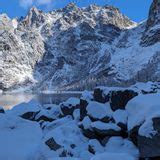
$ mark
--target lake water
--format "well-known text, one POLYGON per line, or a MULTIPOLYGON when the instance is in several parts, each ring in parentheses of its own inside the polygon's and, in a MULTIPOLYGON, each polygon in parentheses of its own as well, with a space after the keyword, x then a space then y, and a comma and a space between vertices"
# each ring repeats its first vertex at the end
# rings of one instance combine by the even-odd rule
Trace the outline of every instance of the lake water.
POLYGON ((43 105, 46 104, 58 104, 66 100, 71 97, 78 97, 78 98, 82 95, 79 93, 42 93, 38 94, 22 93, 17 93, 13 94, 13 93, 11 94, 1 94, 0 97, 0 106, 4 107, 6 109, 10 109, 14 106, 23 102, 27 102, 31 100, 31 99, 35 99, 43 105))

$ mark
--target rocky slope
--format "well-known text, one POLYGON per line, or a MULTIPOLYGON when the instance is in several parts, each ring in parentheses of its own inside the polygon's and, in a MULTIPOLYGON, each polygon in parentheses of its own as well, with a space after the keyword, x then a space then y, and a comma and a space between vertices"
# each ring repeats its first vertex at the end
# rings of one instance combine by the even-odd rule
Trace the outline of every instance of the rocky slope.
POLYGON ((160 68, 159 64, 160 56, 160 45, 159 41, 160 21, 160 4, 158 0, 153 0, 148 19, 147 21, 137 24, 125 16, 115 7, 109 6, 99 7, 101 6, 92 5, 86 8, 79 8, 74 4, 72 3, 62 9, 56 10, 48 13, 44 13, 36 8, 32 8, 26 17, 19 20, 11 20, 4 14, 0 15, 0 52, 1 64, 0 69, 1 73, 0 86, 1 90, 15 89, 21 87, 28 87, 36 89, 59 89, 63 90, 74 89, 83 89, 85 88, 92 89, 97 85, 106 84, 111 86, 116 85, 124 86, 133 84, 137 81, 156 81, 160 80, 160 68))

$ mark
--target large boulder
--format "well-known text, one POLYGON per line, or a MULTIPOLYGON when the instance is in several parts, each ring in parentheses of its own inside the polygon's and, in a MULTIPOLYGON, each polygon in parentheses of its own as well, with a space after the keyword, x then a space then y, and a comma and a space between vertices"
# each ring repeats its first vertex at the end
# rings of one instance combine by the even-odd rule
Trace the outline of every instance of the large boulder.
POLYGON ((125 109, 125 107, 129 100, 130 100, 139 94, 138 93, 136 90, 137 89, 133 89, 130 87, 129 89, 125 88, 115 87, 99 87, 94 90, 94 100, 98 102, 103 103, 110 102, 111 107, 114 111, 118 109, 125 109))
POLYGON ((16 105, 13 109, 9 110, 6 111, 7 114, 16 115, 14 116, 19 116, 25 119, 32 120, 34 121, 35 119, 36 113, 37 115, 40 111, 42 106, 35 100, 31 100, 31 101, 27 103, 23 103, 16 105))
POLYGON ((111 109, 109 104, 108 103, 106 104, 96 102, 92 101, 87 105, 86 111, 87 109, 87 114, 91 119, 96 120, 100 120, 105 122, 109 122, 109 121, 112 117, 113 111, 111 109))
POLYGON ((149 120, 142 125, 139 130, 138 141, 138 147, 140 151, 140 156, 143 158, 155 158, 160 159, 160 128, 160 117, 156 118, 151 119, 153 120, 149 120))
POLYGON ((94 92, 93 96, 95 101, 102 103, 105 103, 109 101, 109 96, 104 94, 103 93, 103 89, 99 88, 96 88, 94 91, 94 92))
POLYGON ((155 93, 157 94, 152 94, 140 95, 136 97, 129 101, 126 107, 126 109, 128 116, 128 121, 127 126, 128 124, 128 129, 129 131, 133 129, 134 127, 142 125, 147 119, 153 117, 153 118, 160 114, 160 109, 159 105, 160 105, 159 99, 160 97, 160 93, 155 93))
POLYGON ((57 105, 45 105, 44 104, 43 109, 41 109, 39 113, 37 113, 35 117, 35 121, 41 122, 45 122, 47 121, 51 122, 59 118, 61 114, 60 109, 61 108, 57 105))
POLYGON ((89 143, 88 148, 89 152, 91 152, 93 154, 104 152, 105 150, 103 146, 101 144, 97 139, 91 139, 93 140, 89 140, 89 143))
POLYGON ((159 146, 159 142, 160 138, 159 134, 160 130, 159 126, 160 120, 160 107, 159 109, 160 104, 159 100, 160 96, 160 93, 155 93, 157 94, 150 94, 137 96, 128 103, 126 109, 128 113, 128 129, 130 134, 129 135, 131 139, 138 147, 140 151, 140 154, 142 158, 151 158, 160 157, 159 146))
POLYGON ((89 102, 87 100, 81 99, 80 100, 80 118, 82 121, 87 114, 86 108, 89 102))
POLYGON ((73 115, 73 113, 75 109, 79 109, 80 107, 80 99, 72 97, 73 98, 70 98, 66 101, 60 104, 60 106, 62 113, 64 116, 69 115, 73 115))
POLYGON ((98 136, 99 138, 103 138, 107 136, 120 136, 121 134, 121 128, 116 125, 117 124, 111 123, 106 123, 99 121, 95 121, 97 122, 92 122, 91 125, 92 128, 98 136))
POLYGON ((95 139, 99 137, 95 134, 95 133, 91 126, 92 121, 91 120, 87 115, 85 118, 84 116, 84 120, 83 118, 82 122, 79 123, 79 128, 83 129, 82 130, 82 132, 84 135, 85 136, 90 139, 95 139))
POLYGON ((121 126, 121 129, 125 132, 127 132, 127 123, 128 115, 126 111, 127 110, 119 110, 121 109, 117 110, 114 112, 113 113, 113 120, 120 128, 121 126))
POLYGON ((129 100, 130 100, 136 96, 138 95, 138 93, 132 90, 129 90, 125 89, 127 90, 123 90, 111 91, 110 94, 110 104, 113 111, 114 109, 114 111, 118 109, 125 109, 125 107, 129 100))

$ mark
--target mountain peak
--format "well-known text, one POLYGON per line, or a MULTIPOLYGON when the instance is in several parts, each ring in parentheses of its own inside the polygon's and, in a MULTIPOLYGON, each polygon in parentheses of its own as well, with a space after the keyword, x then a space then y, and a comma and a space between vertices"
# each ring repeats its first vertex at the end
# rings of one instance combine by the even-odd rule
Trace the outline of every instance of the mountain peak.
POLYGON ((76 4, 72 2, 73 3, 69 3, 65 8, 64 6, 64 10, 67 12, 71 12, 70 11, 78 9, 77 5, 76 4))
POLYGON ((27 16, 26 17, 22 22, 25 26, 34 26, 38 27, 40 24, 44 22, 44 16, 43 12, 35 7, 32 7, 29 11, 27 16))

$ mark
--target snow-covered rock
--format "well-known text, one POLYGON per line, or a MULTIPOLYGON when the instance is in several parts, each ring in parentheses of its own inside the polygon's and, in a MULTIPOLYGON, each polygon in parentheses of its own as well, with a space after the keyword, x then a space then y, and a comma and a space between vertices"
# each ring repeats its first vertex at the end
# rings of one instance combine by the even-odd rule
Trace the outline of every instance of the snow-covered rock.
POLYGON ((87 150, 88 145, 87 144, 87 138, 85 138, 78 127, 74 121, 73 121, 66 123, 59 126, 47 133, 44 139, 45 142, 52 138, 55 140, 58 145, 62 146, 61 149, 58 150, 58 152, 60 155, 64 153, 65 151, 65 158, 68 155, 72 156, 71 155, 75 157, 80 157, 81 153, 87 150))
POLYGON ((93 94, 90 92, 85 90, 85 91, 82 92, 81 100, 82 99, 88 101, 94 100, 93 99, 93 94))
POLYGON ((120 123, 125 124, 127 124, 127 120, 128 116, 127 112, 124 110, 115 110, 117 111, 113 112, 113 119, 115 120, 116 124, 120 123))
POLYGON ((58 118, 61 114, 60 107, 57 105, 47 105, 43 106, 43 107, 40 111, 40 112, 36 114, 35 119, 37 121, 52 121, 56 119, 58 119, 58 118))
POLYGON ((99 121, 95 121, 97 122, 92 122, 91 125, 92 129, 96 132, 95 133, 101 137, 112 136, 116 136, 121 135, 121 128, 116 125, 117 124, 111 123, 106 123, 99 121))
POLYGON ((97 137, 94 131, 91 126, 92 122, 90 118, 87 116, 83 118, 85 119, 81 120, 83 121, 79 123, 79 127, 82 129, 82 133, 87 137, 91 139, 95 139, 97 137))
POLYGON ((113 111, 111 109, 109 104, 108 103, 104 104, 93 101, 89 102, 89 103, 86 109, 87 110, 87 114, 92 118, 98 120, 105 120, 106 118, 106 121, 110 119, 112 117, 113 111))
POLYGON ((73 115, 73 113, 75 109, 79 109, 80 107, 79 108, 80 103, 80 99, 78 98, 77 98, 71 97, 73 98, 69 98, 67 101, 60 104, 60 107, 63 115, 73 115))
POLYGON ((158 148, 159 148, 160 133, 160 129, 159 125, 160 121, 160 117, 156 117, 150 120, 148 120, 140 127, 139 131, 138 140, 138 147, 140 151, 140 156, 144 158, 151 158, 158 157, 160 156, 160 152, 158 148))
POLYGON ((13 109, 9 110, 6 111, 7 114, 15 115, 16 116, 20 116, 25 119, 34 120, 36 114, 40 112, 38 111, 40 111, 42 106, 41 105, 40 103, 33 99, 34 100, 29 101, 31 102, 26 103, 22 103, 18 105, 16 105, 13 109))
POLYGON ((121 128, 124 132, 125 135, 125 131, 127 135, 127 129, 128 115, 126 111, 127 110, 116 110, 113 114, 113 119, 116 124, 120 127, 121 127, 121 128))
POLYGON ((140 95, 136 97, 130 101, 129 102, 126 107, 126 108, 128 115, 128 129, 130 130, 137 126, 141 125, 146 121, 155 117, 159 117, 160 115, 159 103, 160 94, 158 93, 156 94, 154 94, 140 95))
POLYGON ((4 159, 9 160, 13 159, 20 160, 26 160, 28 159, 37 160, 37 154, 41 152, 40 151, 42 144, 42 131, 38 123, 25 120, 21 118, 16 117, 13 115, 0 114, 0 159, 4 159))

